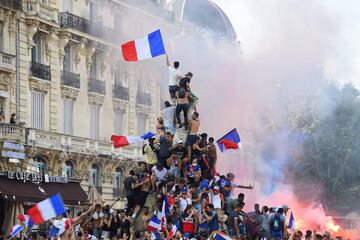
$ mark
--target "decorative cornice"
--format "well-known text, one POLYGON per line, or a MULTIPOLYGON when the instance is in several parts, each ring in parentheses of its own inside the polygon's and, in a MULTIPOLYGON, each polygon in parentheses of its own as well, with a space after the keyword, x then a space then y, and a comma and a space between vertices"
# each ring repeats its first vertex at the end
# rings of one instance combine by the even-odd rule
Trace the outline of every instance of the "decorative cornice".
POLYGON ((46 93, 50 90, 51 86, 51 82, 43 80, 40 79, 32 76, 30 76, 29 79, 29 86, 30 90, 34 90, 46 93))
POLYGON ((113 108, 114 110, 126 112, 126 111, 128 108, 129 102, 125 100, 119 99, 114 98, 113 101, 113 108))
POLYGON ((69 98, 75 100, 77 99, 79 93, 79 89, 70 87, 68 86, 62 85, 61 88, 61 93, 63 98, 69 98))
POLYGON ((104 101, 105 97, 106 96, 94 93, 88 93, 89 104, 91 104, 102 105, 104 101))

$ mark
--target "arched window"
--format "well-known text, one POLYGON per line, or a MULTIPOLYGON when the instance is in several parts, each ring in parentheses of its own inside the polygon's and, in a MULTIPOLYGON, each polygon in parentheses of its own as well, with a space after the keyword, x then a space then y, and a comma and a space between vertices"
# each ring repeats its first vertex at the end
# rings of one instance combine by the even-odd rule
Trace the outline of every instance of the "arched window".
POLYGON ((64 172, 66 177, 73 177, 75 172, 74 163, 71 161, 69 160, 65 162, 64 172))
POLYGON ((100 168, 97 164, 93 164, 90 171, 90 186, 94 186, 96 187, 101 186, 101 175, 100 168))
POLYGON ((44 42, 42 37, 40 33, 36 33, 33 38, 34 46, 32 47, 31 56, 32 62, 39 63, 43 63, 44 49, 44 42))
POLYGON ((37 171, 41 174, 45 174, 46 172, 46 163, 45 159, 39 156, 36 156, 34 159, 34 161, 37 166, 37 171))
POLYGON ((113 187, 117 189, 120 189, 121 185, 121 182, 123 174, 121 168, 119 167, 117 168, 116 169, 114 175, 114 185, 113 187))

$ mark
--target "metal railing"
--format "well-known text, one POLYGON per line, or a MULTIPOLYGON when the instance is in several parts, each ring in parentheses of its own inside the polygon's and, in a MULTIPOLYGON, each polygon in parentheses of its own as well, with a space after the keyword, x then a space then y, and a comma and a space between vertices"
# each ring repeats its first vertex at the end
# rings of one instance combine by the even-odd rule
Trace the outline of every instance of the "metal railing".
POLYGON ((151 95, 150 93, 146 93, 144 92, 138 91, 137 96, 137 104, 145 105, 147 106, 151 106, 151 95))
POLYGON ((31 62, 30 73, 31 71, 31 76, 39 78, 44 80, 51 81, 51 71, 50 66, 45 65, 40 63, 35 62, 31 62))
POLYGON ((80 89, 80 74, 78 74, 71 72, 63 70, 61 75, 62 79, 62 84, 66 86, 70 86, 71 87, 80 89))
POLYGON ((14 10, 22 11, 22 1, 20 0, 0 0, 0 5, 5 7, 10 8, 14 10))
POLYGON ((104 95, 106 95, 106 82, 104 81, 93 78, 89 78, 88 87, 88 92, 92 92, 104 95))
POLYGON ((116 34, 115 34, 113 29, 103 26, 102 22, 90 21, 88 20, 68 12, 60 12, 59 15, 59 21, 60 27, 74 28, 75 29, 88 34, 111 41, 115 40, 116 38, 115 39, 116 34))
POLYGON ((119 99, 125 100, 129 100, 129 88, 127 88, 119 84, 115 84, 114 86, 113 84, 113 97, 119 99))

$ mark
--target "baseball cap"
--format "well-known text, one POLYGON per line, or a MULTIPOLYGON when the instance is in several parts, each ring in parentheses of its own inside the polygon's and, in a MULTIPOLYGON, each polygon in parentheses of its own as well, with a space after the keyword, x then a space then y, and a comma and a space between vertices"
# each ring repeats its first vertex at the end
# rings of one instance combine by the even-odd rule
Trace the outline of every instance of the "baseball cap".
POLYGON ((184 141, 180 139, 178 142, 178 144, 184 143, 184 141))
POLYGON ((219 186, 214 186, 213 190, 219 191, 219 186))
POLYGON ((290 209, 287 205, 283 205, 282 208, 283 210, 287 210, 290 209))
POLYGON ((188 191, 186 187, 185 187, 180 191, 183 193, 187 193, 188 191))

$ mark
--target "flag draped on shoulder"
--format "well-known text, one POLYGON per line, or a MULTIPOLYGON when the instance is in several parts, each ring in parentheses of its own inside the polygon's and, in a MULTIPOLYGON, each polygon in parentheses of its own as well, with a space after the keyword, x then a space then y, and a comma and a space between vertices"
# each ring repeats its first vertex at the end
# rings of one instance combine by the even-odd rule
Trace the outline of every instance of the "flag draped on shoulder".
POLYGON ((40 224, 52 218, 54 218, 64 213, 65 213, 65 209, 64 204, 60 195, 61 194, 57 194, 53 196, 40 202, 33 207, 29 209, 27 213, 32 221, 36 224, 40 224))
POLYGON ((125 61, 137 61, 155 57, 166 53, 161 34, 160 29, 159 29, 144 37, 144 38, 131 41, 130 41, 126 43, 121 46, 122 50, 123 57, 125 61))
POLYGON ((179 226, 178 228, 179 224, 178 222, 177 224, 173 225, 172 228, 168 234, 167 238, 165 239, 169 240, 171 237, 175 236, 176 232, 177 233, 179 226))
POLYGON ((238 133, 236 128, 235 128, 229 132, 217 141, 217 143, 222 153, 223 152, 231 149, 233 150, 237 150, 241 148, 241 144, 240 137, 238 133))
POLYGON ((153 132, 149 132, 141 136, 120 136, 112 135, 111 140, 113 144, 114 148, 118 148, 126 146, 137 143, 140 143, 147 139, 151 138, 157 134, 151 133, 153 132))

